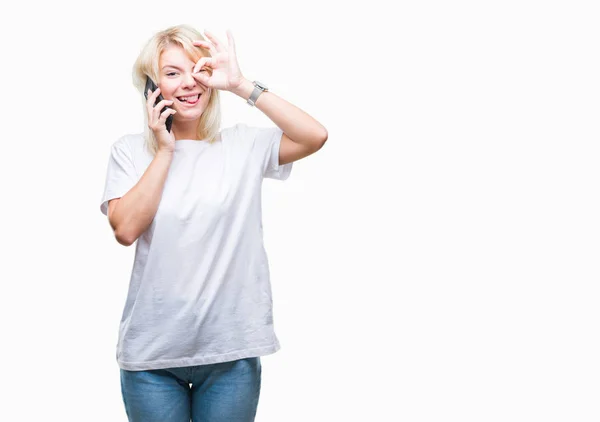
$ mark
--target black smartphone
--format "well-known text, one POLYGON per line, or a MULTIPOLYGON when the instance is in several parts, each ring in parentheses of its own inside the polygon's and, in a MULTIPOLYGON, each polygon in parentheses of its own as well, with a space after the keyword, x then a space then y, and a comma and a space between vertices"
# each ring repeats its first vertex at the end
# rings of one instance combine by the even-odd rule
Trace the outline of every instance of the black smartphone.
MULTIPOLYGON (((158 88, 154 81, 151 78, 147 77, 146 85, 145 88, 144 93, 146 100, 148 97, 148 90, 152 90, 150 91, 153 92, 158 88)), ((172 124, 173 118, 172 114, 167 117, 165 124, 167 131, 170 132, 172 124)), ((163 94, 159 94, 155 102, 154 106, 164 99, 163 94)), ((169 108, 165 106, 161 111, 162 114, 165 110, 169 108)))

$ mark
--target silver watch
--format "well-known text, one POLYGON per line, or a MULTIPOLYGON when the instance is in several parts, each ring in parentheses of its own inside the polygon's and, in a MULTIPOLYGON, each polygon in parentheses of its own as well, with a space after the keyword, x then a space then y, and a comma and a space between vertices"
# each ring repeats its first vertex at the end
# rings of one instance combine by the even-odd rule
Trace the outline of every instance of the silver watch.
POLYGON ((254 87, 255 87, 249 98, 247 102, 250 106, 254 106, 257 100, 261 93, 268 90, 267 86, 262 83, 258 81, 253 81, 254 87))

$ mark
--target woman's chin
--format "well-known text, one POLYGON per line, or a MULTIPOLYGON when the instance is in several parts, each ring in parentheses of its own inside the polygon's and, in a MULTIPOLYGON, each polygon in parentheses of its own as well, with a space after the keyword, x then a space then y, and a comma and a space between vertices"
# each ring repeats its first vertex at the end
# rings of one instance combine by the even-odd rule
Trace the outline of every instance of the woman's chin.
POLYGON ((198 120, 202 115, 203 110, 177 110, 177 112, 174 116, 174 121, 183 122, 188 122, 198 120))

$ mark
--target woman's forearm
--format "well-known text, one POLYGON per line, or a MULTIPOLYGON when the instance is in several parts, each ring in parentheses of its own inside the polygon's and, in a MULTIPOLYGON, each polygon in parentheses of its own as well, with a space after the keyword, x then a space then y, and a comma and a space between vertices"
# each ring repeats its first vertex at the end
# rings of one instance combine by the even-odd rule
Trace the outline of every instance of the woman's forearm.
MULTIPOLYGON (((256 102, 255 106, 274 122, 290 139, 299 144, 316 149, 319 149, 327 138, 327 131, 324 126, 311 116, 299 108, 280 97, 269 91, 261 93, 256 102)), ((231 92, 247 100, 254 89, 254 84, 245 78, 241 85, 231 92)))
POLYGON ((139 236, 147 230, 154 218, 161 200, 163 190, 173 156, 173 151, 159 150, 154 158, 136 185, 132 188, 118 201, 114 210, 109 219, 119 243, 128 246, 135 242, 139 236))

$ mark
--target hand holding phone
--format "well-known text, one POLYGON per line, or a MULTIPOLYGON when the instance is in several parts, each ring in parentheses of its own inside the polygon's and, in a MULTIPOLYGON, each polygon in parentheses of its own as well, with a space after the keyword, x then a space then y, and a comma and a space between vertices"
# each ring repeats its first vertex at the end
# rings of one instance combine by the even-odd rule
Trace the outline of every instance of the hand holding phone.
MULTIPOLYGON (((173 119, 173 115, 175 111, 165 105, 160 112, 161 119, 165 111, 172 110, 172 114, 168 114, 166 118, 165 125, 168 132, 171 132, 171 130, 173 119)), ((148 89, 153 93, 159 88, 152 79, 148 77, 146 83, 144 94, 146 99, 148 99, 148 89)), ((159 94, 153 106, 155 107, 162 101, 164 101, 164 97, 160 94, 159 94)))

